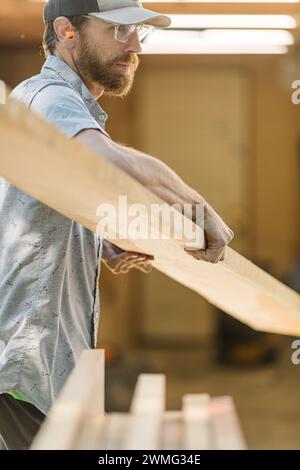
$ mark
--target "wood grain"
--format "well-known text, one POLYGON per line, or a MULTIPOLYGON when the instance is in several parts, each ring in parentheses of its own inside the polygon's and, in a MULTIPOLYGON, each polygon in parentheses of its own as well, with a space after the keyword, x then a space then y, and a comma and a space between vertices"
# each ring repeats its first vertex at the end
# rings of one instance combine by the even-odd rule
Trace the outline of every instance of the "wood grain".
MULTIPOLYGON (((128 204, 142 202, 150 212, 151 204, 162 203, 160 199, 114 165, 84 148, 80 144, 65 137, 62 133, 20 104, 11 101, 6 105, 0 107, 0 129, 1 151, 0 174, 17 187, 66 216, 80 223, 91 231, 96 231, 98 219, 96 213, 99 203, 111 203, 117 210, 119 195, 128 196, 128 204)), ((210 302, 239 320, 257 330, 290 335, 300 335, 300 296, 228 247, 224 261, 216 265, 195 260, 184 252, 183 247, 187 245, 186 240, 135 240, 127 239, 114 241, 121 248, 154 255, 154 267, 178 282, 200 294, 210 302)))

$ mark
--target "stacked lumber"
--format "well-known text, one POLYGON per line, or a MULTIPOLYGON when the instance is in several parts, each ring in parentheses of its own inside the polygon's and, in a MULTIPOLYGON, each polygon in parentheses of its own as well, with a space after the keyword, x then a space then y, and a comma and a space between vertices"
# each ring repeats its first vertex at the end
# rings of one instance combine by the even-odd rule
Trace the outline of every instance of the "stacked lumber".
POLYGON ((104 350, 93 350, 84 352, 64 388, 60 396, 53 406, 33 444, 32 449, 37 450, 49 449, 54 450, 240 450, 245 449, 245 443, 232 398, 228 396, 213 398, 206 394, 188 394, 183 397, 181 411, 166 411, 166 383, 165 376, 161 374, 140 374, 136 385, 129 413, 104 413, 104 350))

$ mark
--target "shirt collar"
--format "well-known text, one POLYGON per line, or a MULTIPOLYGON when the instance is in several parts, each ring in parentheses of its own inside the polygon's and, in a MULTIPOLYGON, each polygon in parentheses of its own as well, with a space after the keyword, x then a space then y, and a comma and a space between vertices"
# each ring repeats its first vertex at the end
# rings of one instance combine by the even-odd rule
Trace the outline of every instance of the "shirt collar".
POLYGON ((103 126, 104 126, 107 119, 108 115, 99 105, 83 81, 75 71, 63 61, 56 56, 50 55, 46 60, 42 68, 41 73, 49 75, 49 72, 54 75, 67 82, 80 94, 84 102, 92 116, 103 126))

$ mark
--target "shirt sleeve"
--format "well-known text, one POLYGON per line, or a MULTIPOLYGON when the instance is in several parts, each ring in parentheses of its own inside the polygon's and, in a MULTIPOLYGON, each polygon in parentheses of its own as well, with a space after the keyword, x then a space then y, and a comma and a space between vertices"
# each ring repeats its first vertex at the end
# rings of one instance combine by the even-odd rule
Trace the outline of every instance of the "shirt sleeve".
POLYGON ((81 131, 85 129, 98 129, 106 135, 105 132, 90 113, 79 94, 69 86, 50 84, 39 91, 33 99, 31 103, 31 109, 49 122, 53 124, 69 137, 73 137, 81 131))

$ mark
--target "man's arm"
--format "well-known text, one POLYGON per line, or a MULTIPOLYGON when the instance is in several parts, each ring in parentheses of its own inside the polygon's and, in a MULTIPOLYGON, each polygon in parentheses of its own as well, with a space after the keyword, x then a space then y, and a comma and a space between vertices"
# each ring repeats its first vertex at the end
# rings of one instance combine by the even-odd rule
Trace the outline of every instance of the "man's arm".
POLYGON ((89 129, 79 132, 74 138, 94 152, 99 154, 114 164, 133 177, 147 188, 169 204, 179 204, 183 207, 184 204, 191 204, 194 210, 190 217, 195 221, 195 212, 196 204, 204 204, 204 225, 206 240, 206 249, 189 252, 196 258, 212 262, 217 262, 223 259, 226 245, 229 244, 233 237, 233 232, 205 200, 201 195, 191 188, 171 169, 164 163, 158 159, 143 153, 135 149, 121 145, 109 139, 99 131, 94 129, 89 129))

